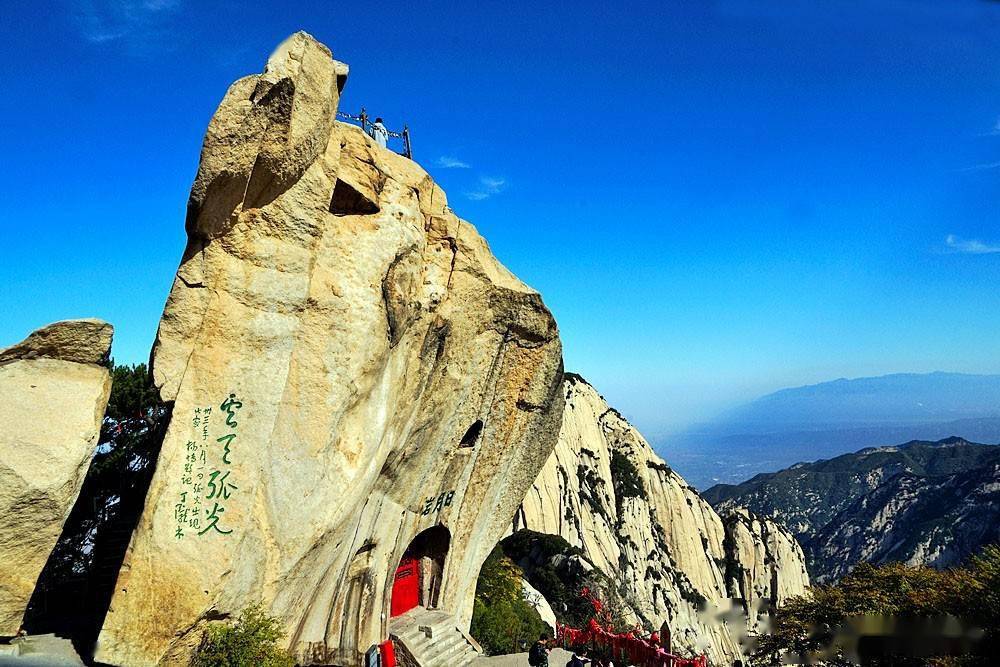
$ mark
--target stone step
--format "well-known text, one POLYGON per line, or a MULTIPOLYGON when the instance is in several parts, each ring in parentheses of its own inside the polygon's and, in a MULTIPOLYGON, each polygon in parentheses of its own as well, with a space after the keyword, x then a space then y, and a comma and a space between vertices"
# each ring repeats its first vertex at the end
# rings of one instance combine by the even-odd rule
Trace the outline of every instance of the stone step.
POLYGON ((465 647, 462 643, 452 641, 428 646, 424 654, 431 659, 438 658, 447 654, 457 653, 463 651, 465 647))
POLYGON ((453 617, 445 612, 418 608, 393 620, 390 629, 391 635, 404 646, 417 662, 420 667, 460 667, 472 663, 479 653, 474 646, 458 628, 453 617))
POLYGON ((464 642, 460 644, 456 644, 447 651, 436 657, 442 665, 453 665, 459 662, 461 658, 471 651, 471 646, 464 642))
POLYGON ((446 658, 464 652, 467 644, 464 640, 458 641, 453 637, 449 637, 439 643, 432 645, 426 653, 429 659, 439 660, 444 664, 446 658))

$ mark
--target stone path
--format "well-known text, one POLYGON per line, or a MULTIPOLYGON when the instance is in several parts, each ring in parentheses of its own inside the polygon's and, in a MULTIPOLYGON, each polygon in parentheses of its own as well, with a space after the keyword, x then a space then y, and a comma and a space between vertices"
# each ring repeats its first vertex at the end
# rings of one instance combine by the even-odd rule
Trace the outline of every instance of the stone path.
POLYGON ((23 637, 14 640, 8 645, 0 645, 0 667, 83 667, 84 663, 80 659, 69 640, 50 634, 23 637))
MULTIPOLYGON (((80 667, 84 665, 68 640, 50 634, 46 635, 31 636, 16 640, 11 645, 0 645, 0 667, 80 667)), ((478 657, 470 663, 472 667, 528 667, 527 652, 489 657, 478 657)), ((572 654, 562 649, 557 648, 550 651, 549 662, 550 667, 563 667, 569 660, 572 654)))
MULTIPOLYGON (((472 663, 472 667, 528 667, 527 653, 514 654, 488 657, 481 657, 472 663)), ((560 648, 554 648, 549 655, 549 663, 550 667, 564 667, 572 656, 572 654, 560 648)))

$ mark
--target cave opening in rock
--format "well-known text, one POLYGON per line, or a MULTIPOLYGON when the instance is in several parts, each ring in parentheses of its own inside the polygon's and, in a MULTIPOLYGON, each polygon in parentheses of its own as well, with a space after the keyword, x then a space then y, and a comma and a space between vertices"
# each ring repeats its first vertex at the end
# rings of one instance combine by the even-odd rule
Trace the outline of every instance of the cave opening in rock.
POLYGON ((483 424, 482 420, 476 420, 467 430, 460 442, 460 447, 472 447, 476 445, 483 428, 483 424))
POLYGON ((335 184, 330 206, 330 212, 337 215, 367 215, 379 212, 379 205, 371 200, 345 181, 338 179, 335 184))
POLYGON ((436 608, 439 604, 445 561, 450 544, 450 532, 445 526, 437 525, 421 532, 412 541, 403 554, 394 575, 390 605, 390 616, 395 617, 401 615, 419 606, 426 608, 436 608))

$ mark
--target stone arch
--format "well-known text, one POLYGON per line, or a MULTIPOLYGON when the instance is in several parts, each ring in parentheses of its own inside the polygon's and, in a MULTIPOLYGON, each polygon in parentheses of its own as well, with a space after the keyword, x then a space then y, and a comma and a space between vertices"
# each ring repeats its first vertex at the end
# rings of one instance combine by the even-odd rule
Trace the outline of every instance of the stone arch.
POLYGON ((419 533, 411 542, 402 556, 393 576, 390 603, 390 613, 392 617, 398 616, 418 606, 426 608, 436 608, 440 603, 445 562, 450 547, 451 533, 445 526, 438 524, 419 533))

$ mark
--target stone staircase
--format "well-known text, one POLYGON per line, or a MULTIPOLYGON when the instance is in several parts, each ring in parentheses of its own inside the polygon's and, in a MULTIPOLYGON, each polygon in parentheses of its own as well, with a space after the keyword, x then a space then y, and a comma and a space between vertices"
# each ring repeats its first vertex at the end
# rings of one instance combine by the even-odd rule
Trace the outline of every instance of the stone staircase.
POLYGON ((481 649, 472 638, 460 630, 451 615, 442 611, 418 607, 392 620, 390 626, 390 635, 397 645, 402 645, 416 663, 416 667, 465 667, 481 656, 481 649))

